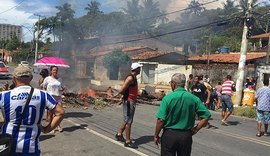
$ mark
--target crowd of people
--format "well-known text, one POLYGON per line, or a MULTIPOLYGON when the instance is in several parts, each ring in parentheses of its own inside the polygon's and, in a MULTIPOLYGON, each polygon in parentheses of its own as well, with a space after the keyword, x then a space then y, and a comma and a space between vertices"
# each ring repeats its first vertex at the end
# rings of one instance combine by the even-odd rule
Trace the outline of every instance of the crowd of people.
MULTIPOLYGON (((203 76, 199 75, 194 76, 190 74, 187 80, 183 73, 175 73, 169 82, 172 92, 166 95, 162 100, 156 114, 157 121, 154 136, 154 142, 158 147, 161 143, 161 155, 166 156, 184 155, 187 156, 191 154, 192 144, 192 138, 202 127, 209 128, 210 126, 209 119, 211 116, 209 109, 216 110, 221 108, 221 117, 220 121, 221 125, 228 126, 227 120, 232 113, 234 109, 232 101, 232 96, 235 89, 235 84, 230 75, 227 75, 224 82, 219 82, 214 88, 211 84, 211 80, 207 75, 203 76), (161 130, 163 135, 160 136, 161 130)), ((31 88, 30 83, 33 77, 32 72, 28 67, 23 66, 19 66, 14 70, 13 77, 14 88, 0 93, 0 104, 5 120, 4 124, 1 130, 1 134, 6 133, 12 135, 15 143, 13 145, 14 151, 12 155, 40 155, 39 138, 41 132, 46 133, 58 131, 62 132, 63 130, 60 124, 64 114, 64 110, 61 104, 61 94, 64 89, 61 78, 58 75, 58 67, 52 66, 50 70, 44 69, 40 72, 39 89, 35 89, 31 98, 30 92, 31 88), (47 110, 46 117, 47 125, 43 127, 41 123, 45 110, 47 110), (27 99, 30 94, 31 99, 28 107, 24 107, 27 99), (23 119, 20 127, 18 131, 16 130, 21 117, 23 119)), ((134 62, 131 66, 131 72, 126 78, 119 92, 115 97, 122 95, 123 115, 123 121, 119 129, 115 135, 115 140, 123 142, 125 147, 134 148, 139 148, 131 141, 131 129, 136 108, 136 104, 138 93, 138 84, 136 76, 140 74, 142 65, 134 62)), ((264 80, 264 86, 258 90, 256 95, 257 103, 257 112, 258 130, 256 136, 268 135, 268 125, 270 122, 270 97, 269 80, 264 80), (264 132, 261 133, 262 124, 264 124, 264 132)), ((254 89, 256 83, 252 81, 247 81, 245 85, 247 88, 254 89)))

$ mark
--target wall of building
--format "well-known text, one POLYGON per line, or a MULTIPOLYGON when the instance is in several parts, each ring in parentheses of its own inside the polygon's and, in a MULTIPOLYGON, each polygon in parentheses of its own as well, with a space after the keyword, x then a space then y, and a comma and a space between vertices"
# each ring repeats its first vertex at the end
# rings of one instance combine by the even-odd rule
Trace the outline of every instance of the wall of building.
POLYGON ((188 75, 191 74, 192 70, 192 66, 188 65, 178 65, 162 64, 158 64, 155 73, 155 84, 163 84, 167 85, 171 79, 171 76, 176 73, 182 73, 186 75, 186 78, 188 78, 188 75))
POLYGON ((22 28, 21 26, 6 24, 0 24, 0 40, 7 40, 12 38, 13 37, 17 36, 19 39, 20 41, 22 37, 22 28))

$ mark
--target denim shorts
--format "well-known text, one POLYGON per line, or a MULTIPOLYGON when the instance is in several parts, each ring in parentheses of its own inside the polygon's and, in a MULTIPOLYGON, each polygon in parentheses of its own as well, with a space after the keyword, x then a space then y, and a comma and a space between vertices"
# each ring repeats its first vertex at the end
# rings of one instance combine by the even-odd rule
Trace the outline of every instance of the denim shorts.
POLYGON ((135 102, 125 101, 124 100, 123 107, 123 114, 124 122, 127 123, 132 124, 134 115, 135 113, 136 104, 135 102))
POLYGON ((222 107, 222 111, 225 112, 227 111, 227 108, 229 112, 233 112, 234 109, 231 97, 230 95, 222 95, 221 97, 222 107))
POLYGON ((260 122, 264 123, 265 124, 270 124, 270 112, 269 111, 265 111, 257 110, 257 121, 260 122))

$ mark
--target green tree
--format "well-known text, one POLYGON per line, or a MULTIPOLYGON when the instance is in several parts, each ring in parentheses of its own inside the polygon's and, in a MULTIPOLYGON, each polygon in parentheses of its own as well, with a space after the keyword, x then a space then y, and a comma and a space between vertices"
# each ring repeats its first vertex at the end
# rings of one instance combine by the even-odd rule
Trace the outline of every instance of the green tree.
POLYGON ((20 44, 20 42, 18 38, 16 37, 12 37, 14 38, 10 38, 12 39, 8 41, 5 48, 8 50, 12 51, 13 50, 17 50, 15 49, 19 48, 20 44))
POLYGON ((127 54, 126 54, 119 49, 116 49, 111 53, 104 56, 103 61, 104 65, 108 70, 109 75, 110 79, 115 80, 117 80, 118 79, 119 67, 122 65, 130 64, 131 61, 127 54))
POLYGON ((88 5, 87 3, 87 7, 84 9, 88 11, 87 14, 90 15, 94 15, 103 14, 103 13, 100 9, 100 3, 95 0, 93 1, 91 1, 88 5))

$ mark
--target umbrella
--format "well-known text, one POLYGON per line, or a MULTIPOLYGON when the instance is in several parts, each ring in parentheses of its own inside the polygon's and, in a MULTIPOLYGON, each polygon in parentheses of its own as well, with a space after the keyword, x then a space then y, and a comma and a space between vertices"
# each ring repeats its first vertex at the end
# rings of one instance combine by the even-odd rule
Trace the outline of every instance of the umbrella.
POLYGON ((60 67, 68 68, 70 67, 64 59, 57 57, 44 57, 40 59, 34 64, 34 66, 41 67, 55 66, 60 67))

